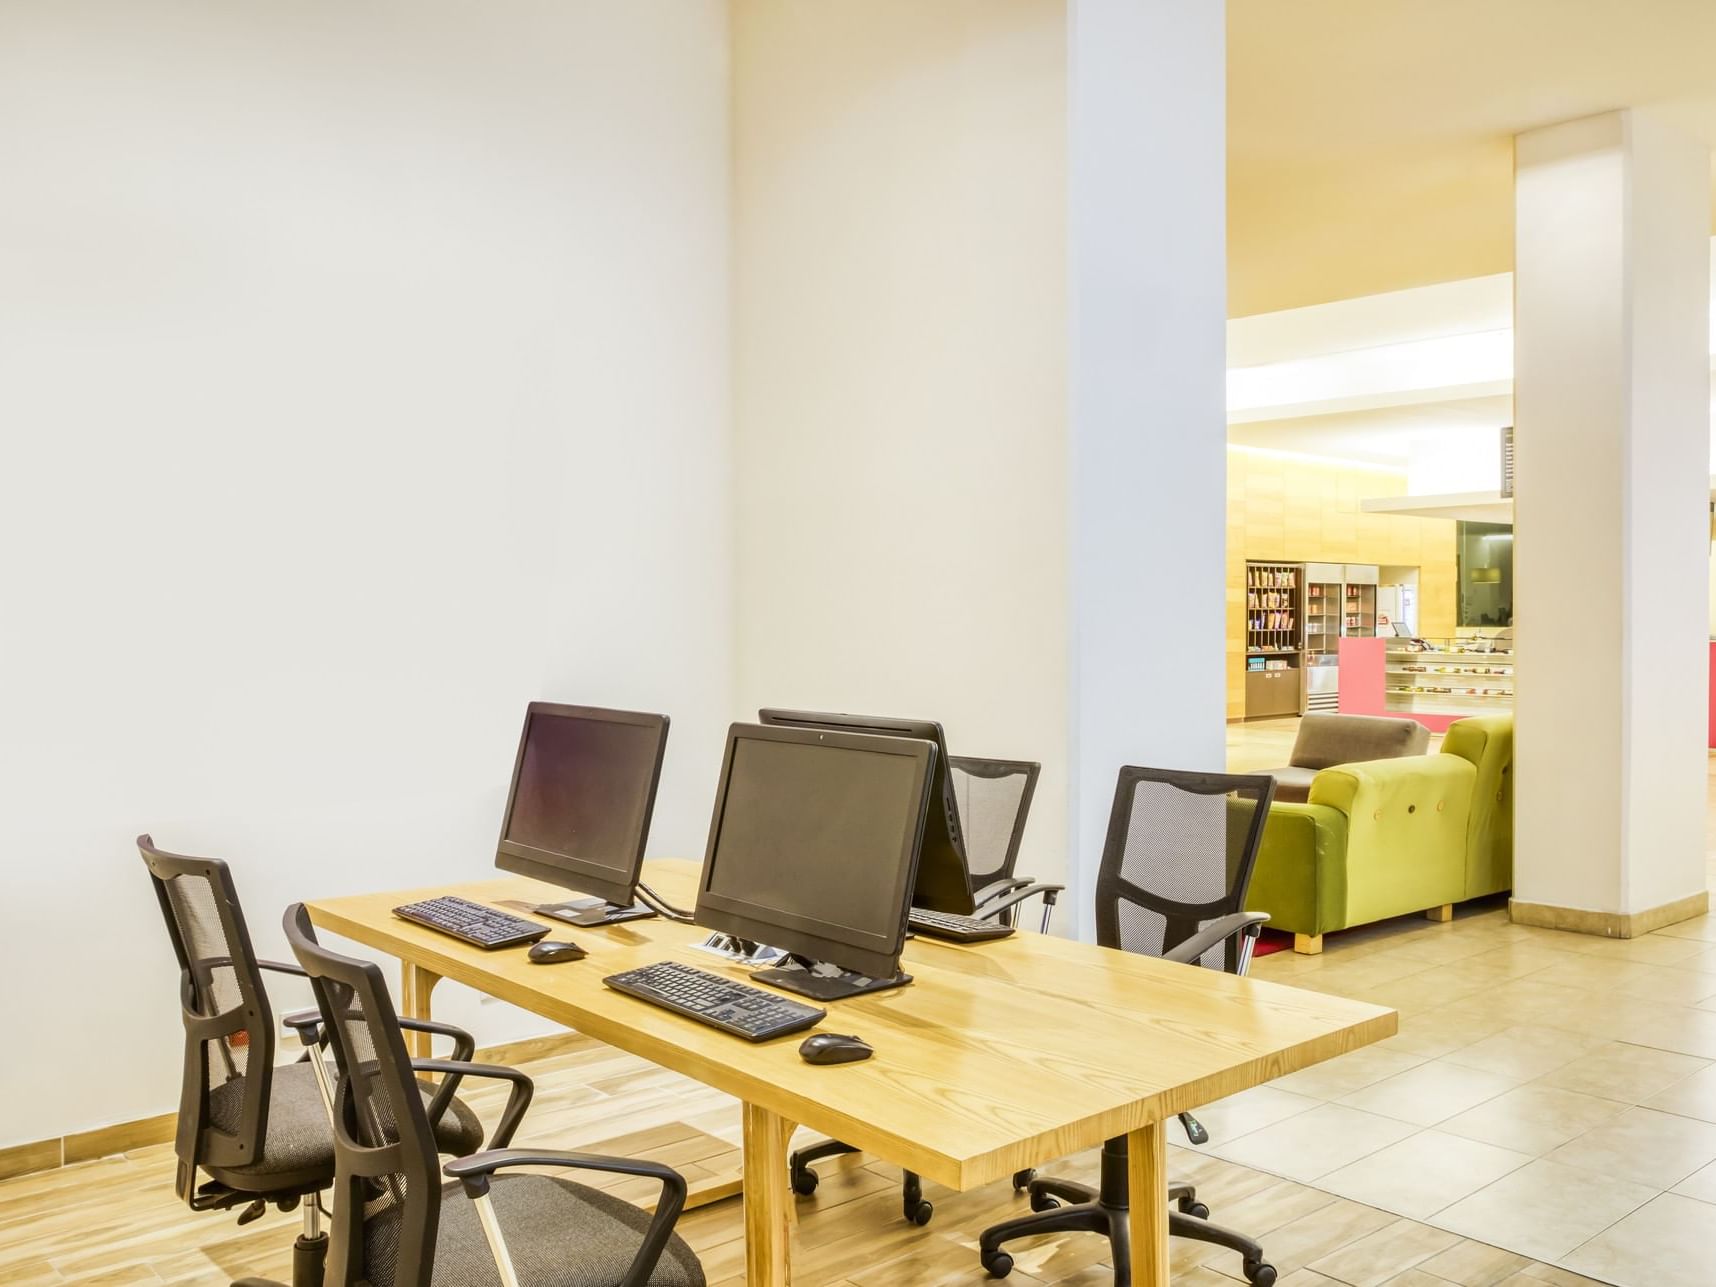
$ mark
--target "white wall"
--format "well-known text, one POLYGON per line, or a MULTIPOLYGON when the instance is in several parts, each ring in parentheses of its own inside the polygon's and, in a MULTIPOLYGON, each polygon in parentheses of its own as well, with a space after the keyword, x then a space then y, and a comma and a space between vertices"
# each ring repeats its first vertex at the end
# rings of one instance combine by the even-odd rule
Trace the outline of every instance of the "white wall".
MULTIPOLYGON (((290 898, 482 876, 488 869, 523 703, 538 696, 661 709, 674 719, 652 850, 700 853, 730 694, 726 10, 719 0, 520 0, 262 5, 59 3, 0 8, 0 790, 8 851, 0 916, 0 1018, 30 1056, 0 1062, 1 1095, 0 1146, 172 1109, 181 1041, 170 952, 132 837, 233 859, 261 950, 280 954, 279 913, 290 898)), ((523 1022, 464 999, 445 1006, 489 1040, 515 1034, 523 1022)))
POLYGON ((1065 10, 1058 0, 735 0, 734 23, 736 497, 738 706, 781 703, 942 719, 954 753, 1034 758, 1044 765, 1020 869, 1057 876, 1063 865, 1066 746, 1065 10))

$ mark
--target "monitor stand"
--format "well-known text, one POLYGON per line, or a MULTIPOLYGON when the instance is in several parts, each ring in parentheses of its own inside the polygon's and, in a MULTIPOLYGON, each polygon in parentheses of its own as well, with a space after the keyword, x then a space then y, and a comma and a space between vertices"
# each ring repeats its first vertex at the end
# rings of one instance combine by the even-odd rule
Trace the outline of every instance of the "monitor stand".
POLYGON ((833 1001, 904 986, 912 982, 912 976, 901 971, 888 978, 876 979, 824 962, 815 962, 790 954, 780 967, 756 971, 752 978, 821 1001, 833 1001))
POLYGON ((598 898, 584 898, 553 904, 542 904, 532 908, 535 913, 582 927, 594 927, 653 917, 658 914, 646 906, 625 906, 613 904, 598 898))
POLYGON ((610 903, 603 899, 593 897, 537 906, 533 909, 536 913, 557 919, 582 927, 594 927, 659 916, 679 923, 692 923, 693 915, 666 902, 646 884, 639 882, 636 889, 639 905, 631 906, 610 903))
POLYGON ((702 943, 693 945, 695 950, 704 951, 740 964, 756 967, 765 967, 775 965, 786 959, 787 954, 783 950, 753 941, 722 933, 710 933, 702 943))

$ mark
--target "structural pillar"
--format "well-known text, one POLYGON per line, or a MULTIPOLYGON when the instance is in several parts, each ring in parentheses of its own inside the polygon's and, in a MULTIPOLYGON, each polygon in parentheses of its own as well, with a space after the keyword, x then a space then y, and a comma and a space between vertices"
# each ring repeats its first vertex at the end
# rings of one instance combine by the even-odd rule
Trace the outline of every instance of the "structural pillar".
POLYGON ((1093 934, 1092 898, 1118 770, 1124 763, 1220 771, 1225 753, 1225 432, 1226 223, 1225 212, 1225 4, 1218 0, 1068 0, 1069 318, 1069 898, 1085 938, 1093 934))
POLYGON ((1707 669, 1710 444, 1709 335, 1710 155, 1707 147, 1645 112, 1630 109, 1534 131, 1516 139, 1516 686, 1514 919, 1523 922, 1614 936, 1633 936, 1706 911, 1707 669))

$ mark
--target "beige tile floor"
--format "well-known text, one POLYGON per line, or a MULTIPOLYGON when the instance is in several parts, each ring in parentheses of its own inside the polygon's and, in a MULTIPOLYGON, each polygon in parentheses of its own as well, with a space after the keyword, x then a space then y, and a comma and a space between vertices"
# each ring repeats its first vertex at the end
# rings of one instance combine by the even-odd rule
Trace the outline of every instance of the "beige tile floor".
MULTIPOLYGON (((1254 964, 1256 976, 1394 1006, 1403 1016, 1397 1038, 1210 1107, 1214 1155, 1415 1222, 1413 1237, 1459 1236, 1624 1287, 1663 1287, 1716 1281, 1716 917, 1702 917, 1633 941, 1605 940, 1513 925, 1501 900, 1462 907, 1450 925, 1409 918, 1329 937, 1319 958, 1277 953, 1254 964)), ((1250 771, 1285 762, 1297 721, 1230 727, 1229 766, 1250 771)), ((1428 1263, 1393 1282, 1443 1282, 1428 1263)), ((1318 1271, 1342 1283, 1340 1264, 1319 1263, 1318 1271)))

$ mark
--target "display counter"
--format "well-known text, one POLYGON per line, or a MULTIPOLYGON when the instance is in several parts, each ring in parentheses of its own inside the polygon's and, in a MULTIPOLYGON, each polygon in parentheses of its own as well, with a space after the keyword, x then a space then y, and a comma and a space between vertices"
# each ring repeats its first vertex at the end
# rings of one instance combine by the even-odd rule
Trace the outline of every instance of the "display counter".
POLYGON ((1512 640, 1458 639, 1342 638, 1339 653, 1339 710, 1343 713, 1414 718, 1434 732, 1444 732, 1453 721, 1473 715, 1513 710, 1514 660, 1512 640))

